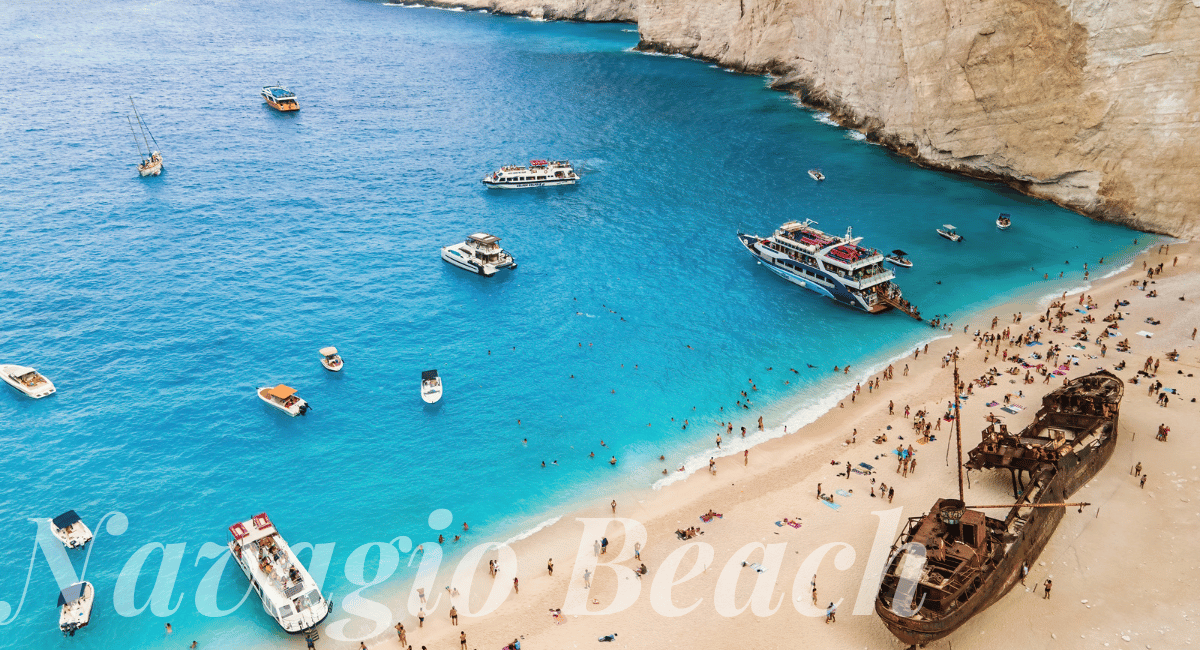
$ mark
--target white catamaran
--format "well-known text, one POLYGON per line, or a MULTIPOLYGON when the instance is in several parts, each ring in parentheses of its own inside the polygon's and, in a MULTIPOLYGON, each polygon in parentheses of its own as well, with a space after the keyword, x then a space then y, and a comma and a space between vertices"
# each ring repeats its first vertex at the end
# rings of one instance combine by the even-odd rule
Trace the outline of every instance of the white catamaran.
POLYGON ((131 105, 138 125, 138 129, 134 129, 132 120, 127 117, 141 160, 138 166, 140 176, 159 176, 163 169, 163 158, 156 141, 140 116, 130 96, 131 105), (154 141, 154 147, 150 146, 150 141, 154 141), (139 140, 139 130, 141 138, 139 140))
POLYGON ((332 609, 332 603, 321 595, 319 587, 278 532, 265 513, 260 513, 248 521, 235 523, 229 527, 232 538, 228 543, 231 553, 249 580, 252 587, 260 597, 265 611, 288 633, 297 634, 312 630, 326 618, 332 609))

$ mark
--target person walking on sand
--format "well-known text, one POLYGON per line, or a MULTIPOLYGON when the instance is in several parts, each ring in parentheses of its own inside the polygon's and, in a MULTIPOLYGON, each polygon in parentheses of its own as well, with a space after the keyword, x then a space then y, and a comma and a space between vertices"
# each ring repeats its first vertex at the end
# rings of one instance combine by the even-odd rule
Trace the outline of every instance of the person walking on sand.
POLYGON ((452 606, 449 611, 450 618, 453 626, 458 624, 458 613, 456 607, 452 606))
POLYGON ((1028 574, 1029 567, 1028 562, 1023 562, 1021 569, 1021 576, 1020 580, 1022 585, 1026 585, 1026 578, 1028 574))
POLYGON ((467 642, 466 638, 465 631, 460 631, 460 649, 465 650, 467 647, 467 642))
POLYGON ((849 480, 851 473, 851 465, 849 461, 847 461, 846 464, 846 476, 847 480, 849 480))
POLYGON ((594 555, 598 558, 601 553, 601 549, 599 540, 595 540, 593 545, 594 555))
POLYGON ((592 575, 589 569, 585 569, 583 576, 585 588, 591 589, 591 584, 590 580, 592 575))
POLYGON ((817 499, 821 498, 822 494, 822 484, 818 483, 816 491, 817 499))
POLYGON ((553 563, 552 558, 550 558, 547 565, 548 571, 548 575, 551 576, 553 575, 553 569, 554 567, 553 563))
POLYGON ((1142 471, 1142 463, 1139 461, 1136 465, 1134 469, 1134 474, 1135 478, 1140 476, 1142 471))
POLYGON ((513 577, 513 584, 514 592, 518 594, 519 594, 519 582, 517 577, 513 577))
POLYGON ((1147 475, 1142 475, 1140 482, 1140 489, 1144 489, 1144 487, 1147 477, 1147 475))
POLYGON ((836 605, 831 602, 828 607, 826 613, 827 614, 826 623, 836 623, 836 605))
POLYGON ((425 616, 425 612, 423 608, 420 608, 418 614, 419 624, 419 628, 423 628, 423 623, 425 616))
POLYGON ((406 642, 406 632, 401 622, 398 622, 395 626, 398 635, 398 639, 400 644, 402 648, 407 645, 406 642))
POLYGON ((640 560, 641 542, 635 542, 634 548, 635 554, 634 552, 635 559, 640 560))
POLYGON ((600 542, 601 546, 600 547, 600 551, 601 555, 606 554, 607 547, 608 545, 608 541, 606 537, 603 537, 600 542))
POLYGON ((614 498, 611 503, 610 505, 611 505, 612 512, 615 516, 617 505, 617 503, 614 498))
POLYGON ((744 466, 748 466, 748 454, 749 450, 747 449, 745 450, 744 451, 744 466))
POLYGON ((889 488, 888 491, 888 502, 891 503, 894 496, 894 488, 889 488))
POLYGON ((1048 577, 1044 584, 1044 594, 1043 599, 1049 599, 1052 587, 1052 580, 1048 577))
POLYGON ((915 473, 915 468, 917 464, 917 460, 914 456, 909 462, 908 474, 915 473))

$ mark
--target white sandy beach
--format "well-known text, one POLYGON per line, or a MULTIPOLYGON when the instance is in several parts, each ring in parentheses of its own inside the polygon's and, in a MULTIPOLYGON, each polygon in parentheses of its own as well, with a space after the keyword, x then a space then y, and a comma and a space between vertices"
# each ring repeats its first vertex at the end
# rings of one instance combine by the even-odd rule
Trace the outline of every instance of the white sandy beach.
MULTIPOLYGON (((907 478, 896 473, 890 450, 916 441, 903 407, 940 414, 951 395, 951 370, 942 367, 941 357, 958 346, 962 380, 978 379, 992 365, 1004 371, 1012 365, 985 358, 964 328, 988 331, 992 314, 1016 336, 1030 325, 1043 327, 1043 347, 1003 349, 1025 355, 1057 342, 1080 358, 1068 378, 1127 362, 1119 377, 1130 380, 1149 356, 1161 361, 1157 378, 1177 392, 1163 409, 1141 384, 1126 384, 1116 452, 1107 467, 1072 499, 1092 503, 1081 513, 1070 510, 1029 576, 1027 590, 1017 589, 932 648, 1093 648, 1097 647, 1182 648, 1200 639, 1198 601, 1192 594, 1200 569, 1194 548, 1200 529, 1200 500, 1189 488, 1200 483, 1194 422, 1200 381, 1200 355, 1190 333, 1200 322, 1200 276, 1193 269, 1196 246, 1172 244, 1169 255, 1145 253, 1127 271, 1099 281, 1086 292, 1098 306, 1088 333, 1099 333, 1116 299, 1131 301, 1103 359, 1094 340, 1072 349, 1081 314, 1066 319, 1067 334, 1055 334, 1037 319, 1048 305, 1000 304, 950 337, 936 341, 917 360, 910 356, 895 363, 895 379, 836 408, 802 429, 718 461, 716 475, 703 471, 656 491, 594 495, 593 504, 514 544, 521 590, 489 615, 468 618, 462 610, 480 608, 492 584, 485 555, 468 603, 459 598, 460 626, 451 626, 445 596, 420 629, 414 616, 403 618, 409 646, 431 650, 459 647, 459 631, 466 631, 468 648, 494 650, 520 638, 522 649, 594 647, 657 648, 694 644, 763 648, 903 648, 874 614, 874 592, 863 574, 877 536, 889 548, 903 519, 923 514, 938 498, 957 494, 952 428, 945 422, 931 444, 916 447, 917 470, 907 478), (618 499, 617 516, 644 524, 647 538, 641 555, 650 573, 640 579, 599 566, 588 592, 573 567, 577 554, 592 552, 580 518, 613 518, 609 501, 618 499), (720 587, 722 571, 740 549, 751 551, 747 562, 763 561, 763 551, 743 548, 753 543, 785 546, 773 589, 752 600, 757 574, 734 559, 720 587), (656 583, 663 561, 676 549, 696 541, 711 546, 713 556, 684 581, 701 550, 691 549, 678 563, 669 599, 664 597, 670 576, 656 583), (813 571, 802 565, 818 547, 836 542, 850 546, 834 546, 816 570, 820 608, 812 608, 809 583, 813 571), (557 625, 548 610, 567 609, 570 587, 595 615, 569 614, 557 625), (615 613, 600 613, 612 604, 622 580, 626 589, 640 588, 632 604, 615 613), (1128 284, 1145 277, 1142 262, 1166 267, 1145 292, 1128 284), (815 499, 818 482, 825 490, 853 490, 853 496, 836 496, 838 511, 815 499), (895 489, 894 502, 870 497, 871 477, 895 489), (839 476, 847 462, 874 465, 874 475, 839 476), (674 530, 699 525, 704 533, 688 543, 677 539, 674 530), (839 601, 837 622, 826 625, 822 609, 831 601, 839 601), (1140 461, 1149 478, 1142 490, 1130 471, 1140 461), (1055 587, 1048 601, 1036 587, 1052 574, 1055 587), (1154 440, 1160 422, 1173 429, 1168 443, 1154 440), (697 517, 711 509, 724 517, 706 524, 697 517), (784 517, 803 520, 800 529, 775 524, 784 517), (1130 339, 1131 353, 1117 353, 1115 341, 1130 339), (872 438, 887 430, 889 445, 872 445, 872 438), (1174 349, 1182 353, 1178 362, 1167 361, 1165 353, 1174 349), (598 644, 598 636, 616 633, 613 643, 598 644), (547 576, 546 559, 554 558, 554 576, 547 576), (1024 314, 1020 325, 1011 322, 1018 310, 1024 314), (844 444, 856 428, 857 443, 844 444)), ((1031 422, 1043 395, 1063 381, 1022 383, 1019 376, 1001 375, 998 386, 979 388, 963 404, 963 453, 978 443, 989 411, 1017 430, 1031 422), (1012 415, 985 404, 1019 392, 1024 410, 1012 415)), ((1012 499, 1007 473, 971 472, 967 503, 1006 503, 1012 499)), ((605 563, 624 549, 623 525, 613 522, 606 531, 610 544, 605 563)), ((391 631, 365 642, 372 650, 401 647, 391 631)), ((443 567, 436 584, 450 584, 454 566, 443 567)), ((317 647, 359 647, 325 639, 317 647)), ((1073 311, 1079 296, 1069 296, 1073 311)))

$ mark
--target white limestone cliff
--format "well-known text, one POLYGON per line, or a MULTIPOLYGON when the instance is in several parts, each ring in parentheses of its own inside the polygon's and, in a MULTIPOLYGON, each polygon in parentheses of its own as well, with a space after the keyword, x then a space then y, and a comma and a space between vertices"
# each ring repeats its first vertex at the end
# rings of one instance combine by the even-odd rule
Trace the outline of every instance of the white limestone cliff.
POLYGON ((593 22, 637 22, 637 0, 410 0, 393 0, 401 4, 416 4, 447 8, 460 8, 470 10, 486 10, 493 13, 520 16, 543 20, 571 20, 593 22))

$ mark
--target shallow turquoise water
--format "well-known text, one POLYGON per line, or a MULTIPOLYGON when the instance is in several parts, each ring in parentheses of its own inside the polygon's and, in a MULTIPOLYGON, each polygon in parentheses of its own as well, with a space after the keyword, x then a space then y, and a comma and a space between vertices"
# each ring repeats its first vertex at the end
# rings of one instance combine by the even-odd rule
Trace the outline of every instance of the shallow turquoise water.
MULTIPOLYGON (((0 600, 17 605, 28 568, 36 518, 75 508, 93 525, 108 511, 125 512, 131 524, 124 536, 100 536, 87 574, 100 591, 93 625, 68 641, 57 634, 54 583, 39 556, 23 610, 0 630, 0 647, 178 647, 183 636, 209 645, 295 645, 251 602, 221 620, 201 617, 192 599, 208 562, 195 559, 204 542, 223 543, 228 525, 265 509, 289 540, 337 543, 325 590, 336 599, 351 589, 341 567, 359 544, 407 535, 418 543, 434 538, 425 518, 437 507, 473 524, 470 540, 503 539, 580 500, 654 482, 658 455, 701 458, 749 378, 760 388, 738 426, 783 403, 813 405, 837 387, 808 366, 870 365, 932 334, 899 314, 861 315, 784 282, 754 264, 733 236, 739 228, 765 234, 785 219, 812 217, 833 233, 852 225, 870 247, 907 249, 918 265, 898 280, 924 314, 958 313, 1016 293, 1045 294, 1081 283, 1083 261, 1126 259, 1139 233, 1097 223, 998 186, 927 171, 820 122, 760 78, 732 75, 698 62, 633 53, 630 26, 556 24, 346 1, 246 2, 5 3, 0 9, 7 39, 1 44, 0 237, 9 252, 0 271, 1 361, 33 365, 55 380, 59 394, 36 402, 4 389, 0 402, 0 600), (163 617, 119 617, 111 599, 116 573, 147 542, 186 543, 173 640, 163 639, 163 617), (535 157, 571 157, 585 176, 577 187, 488 193, 477 180, 493 168, 535 157), (436 250, 478 229, 501 235, 521 267, 489 281, 442 264, 436 250), (167 156, 164 176, 139 180, 125 117, 132 94, 167 156), (288 382, 315 406, 307 418, 287 419, 256 400, 254 386, 288 382), (280 81, 297 91, 303 110, 290 116, 271 112, 257 96, 259 86, 280 81), (447 397, 434 409, 417 399, 419 373, 436 366, 444 377, 447 397), (316 350, 333 343, 348 364, 339 376, 321 370, 316 350), (945 243, 932 230, 946 221, 959 225, 964 244, 945 243), (997 212, 1013 213, 1014 228, 999 234, 992 225, 997 212), (820 166, 829 180, 815 185, 804 172, 820 166)), ((230 566, 222 584, 222 607, 237 603, 245 584, 230 566)), ((377 593, 401 591, 409 574, 402 571, 377 593)), ((148 572, 137 585, 140 604, 154 581, 148 572)))

